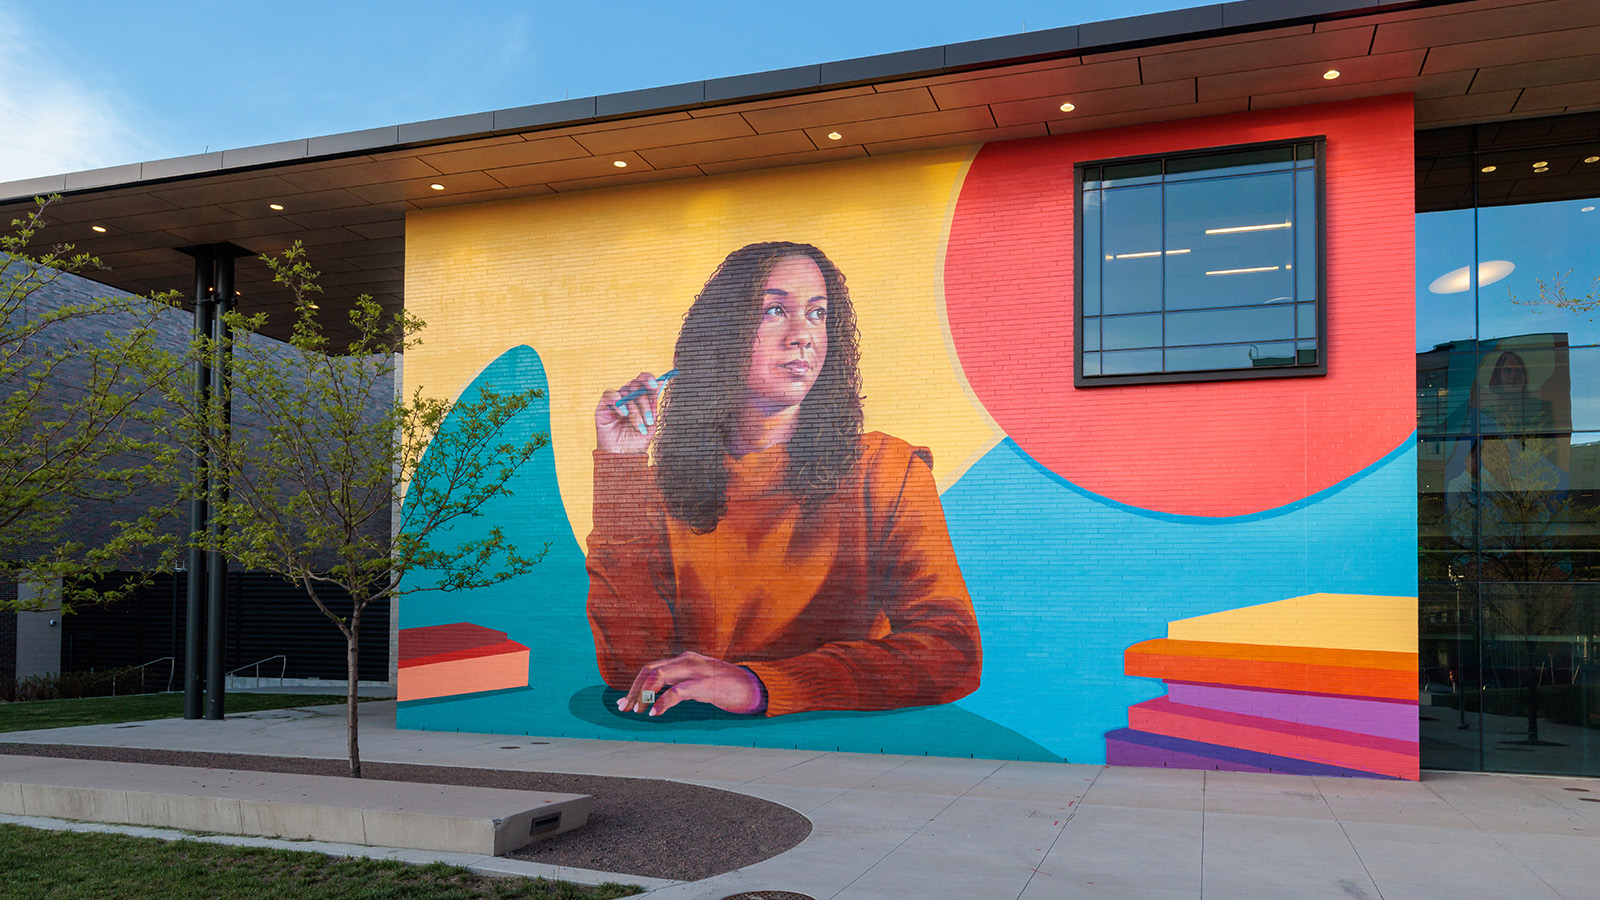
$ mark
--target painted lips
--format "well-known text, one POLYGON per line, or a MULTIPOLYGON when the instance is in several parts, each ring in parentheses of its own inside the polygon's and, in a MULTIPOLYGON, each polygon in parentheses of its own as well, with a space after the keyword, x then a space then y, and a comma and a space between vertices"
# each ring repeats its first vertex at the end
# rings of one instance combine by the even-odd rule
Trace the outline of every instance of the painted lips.
POLYGON ((804 376, 809 372, 812 367, 808 361, 802 360, 793 360, 777 367, 797 376, 804 376))

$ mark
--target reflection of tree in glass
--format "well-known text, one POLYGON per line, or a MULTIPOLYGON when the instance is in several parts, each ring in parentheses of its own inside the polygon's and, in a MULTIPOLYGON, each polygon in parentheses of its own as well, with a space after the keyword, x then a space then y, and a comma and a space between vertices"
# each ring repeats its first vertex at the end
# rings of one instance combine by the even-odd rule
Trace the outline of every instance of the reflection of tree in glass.
POLYGON ((1600 311, 1600 275, 1596 275, 1588 294, 1574 295, 1567 293, 1567 283, 1574 270, 1569 268, 1565 273, 1559 273, 1548 280, 1535 278, 1538 295, 1536 299, 1520 299, 1507 287, 1507 295, 1511 303, 1533 307, 1536 313, 1543 311, 1537 307, 1549 307, 1573 312, 1591 319, 1600 311))
POLYGON ((1570 439, 1563 435, 1481 439, 1473 443, 1468 471, 1471 483, 1452 483, 1446 507, 1449 521, 1442 530, 1457 547, 1470 578, 1493 584, 1484 594, 1486 654, 1492 654, 1493 644, 1521 643, 1521 652, 1509 668, 1526 687, 1527 745, 1550 745, 1539 738, 1540 686, 1547 676, 1554 683, 1556 669, 1570 667, 1558 661, 1544 638, 1570 634, 1577 626, 1581 604, 1575 598, 1570 547, 1574 533, 1597 520, 1594 507, 1578 503, 1567 488, 1564 465, 1570 439), (1480 546, 1474 553, 1474 534, 1480 546))

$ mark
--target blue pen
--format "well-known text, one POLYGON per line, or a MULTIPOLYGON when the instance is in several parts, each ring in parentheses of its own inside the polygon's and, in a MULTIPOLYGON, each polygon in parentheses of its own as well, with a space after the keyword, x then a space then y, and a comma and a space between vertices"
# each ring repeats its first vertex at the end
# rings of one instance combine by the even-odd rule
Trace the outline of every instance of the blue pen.
MULTIPOLYGON (((630 392, 622 396, 616 402, 616 406, 620 407, 639 398, 649 392, 649 387, 641 387, 630 392)), ((673 378, 678 375, 678 370, 674 368, 656 379, 657 386, 664 384, 673 378)))

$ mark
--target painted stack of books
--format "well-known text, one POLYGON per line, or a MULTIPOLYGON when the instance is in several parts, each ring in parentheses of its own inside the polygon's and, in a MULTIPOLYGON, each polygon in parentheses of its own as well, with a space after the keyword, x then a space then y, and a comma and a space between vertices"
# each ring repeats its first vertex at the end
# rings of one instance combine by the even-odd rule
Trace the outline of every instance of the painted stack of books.
POLYGON ((507 633, 463 622, 400 630, 399 635, 399 670, 398 699, 402 701, 423 699, 528 686, 529 648, 509 639, 507 633))
POLYGON ((1108 764, 1415 779, 1419 778, 1416 598, 1316 594, 1169 623, 1167 638, 1138 643, 1125 651, 1125 674, 1164 680, 1168 694, 1129 708, 1129 727, 1106 733, 1108 764))

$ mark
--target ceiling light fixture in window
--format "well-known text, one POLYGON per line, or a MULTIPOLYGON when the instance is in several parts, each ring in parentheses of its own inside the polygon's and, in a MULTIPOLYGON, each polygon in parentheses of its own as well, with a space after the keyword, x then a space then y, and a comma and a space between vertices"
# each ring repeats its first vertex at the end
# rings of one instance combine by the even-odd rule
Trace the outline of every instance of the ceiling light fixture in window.
POLYGON ((1342 73, 1336 69, 1331 69, 1323 73, 1323 78, 1330 81, 1339 78, 1342 73))
POLYGON ((1256 267, 1218 270, 1208 271, 1204 273, 1208 276, 1254 273, 1277 271, 1283 267, 1280 266, 1272 266, 1268 267, 1256 267))
POLYGON ((1149 251, 1109 255, 1105 258, 1110 259, 1133 259, 1158 257, 1162 255, 1178 255, 1191 253, 1190 248, 1161 251, 1149 251))
POLYGON ((445 190, 444 184, 434 183, 429 186, 432 190, 441 191, 445 190))
MULTIPOLYGON (((1446 273, 1430 283, 1428 290, 1435 294, 1452 294, 1465 292, 1473 288, 1472 268, 1464 266, 1446 273)), ((1515 264, 1507 260, 1487 260, 1479 264, 1477 271, 1477 283, 1479 287, 1490 285, 1502 280, 1515 270, 1515 264)))
POLYGON ((628 163, 623 160, 613 160, 613 165, 618 168, 623 168, 627 167, 628 163))
POLYGON ((1493 165, 1488 165, 1483 167, 1480 171, 1484 173, 1491 173, 1497 170, 1497 166, 1493 165))
POLYGON ((1063 102, 1059 107, 1060 112, 1071 112, 1075 110, 1075 104, 1068 102, 1063 102))
POLYGON ((1590 156, 1583 159, 1583 163, 1590 164, 1600 162, 1600 156, 1590 156))
POLYGON ((1208 235, 1231 234, 1292 228, 1292 222, 1286 222, 1255 225, 1228 227, 1222 228, 1206 229, 1204 233, 1208 235))
POLYGON ((94 231, 98 233, 107 233, 107 228, 103 226, 99 225, 94 225, 90 227, 94 231))
POLYGON ((1532 167, 1536 169, 1544 167, 1548 167, 1548 161, 1537 161, 1532 164, 1532 167))
POLYGON ((830 133, 826 136, 829 140, 836 141, 841 140, 843 136, 840 132, 835 131, 830 133))
POLYGON ((275 211, 283 211, 285 207, 281 204, 273 203, 269 204, 269 208, 275 211))

